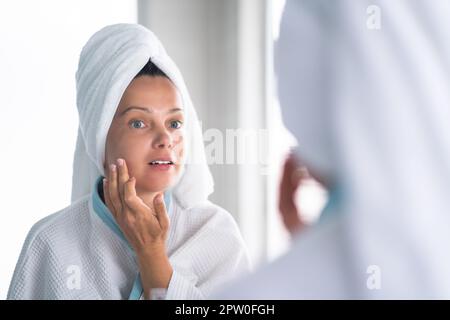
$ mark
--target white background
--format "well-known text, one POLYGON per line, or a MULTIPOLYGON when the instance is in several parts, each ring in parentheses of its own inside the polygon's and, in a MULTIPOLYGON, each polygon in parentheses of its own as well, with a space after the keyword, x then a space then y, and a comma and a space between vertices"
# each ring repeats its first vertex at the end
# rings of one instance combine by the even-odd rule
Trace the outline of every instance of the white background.
POLYGON ((0 1, 0 166, 1 170, 0 197, 1 210, 0 237, 0 298, 5 298, 14 267, 27 232, 36 221, 65 207, 70 204, 73 153, 76 139, 78 120, 75 95, 75 73, 81 48, 92 34, 105 25, 120 22, 137 22, 137 2, 128 0, 67 0, 63 1, 53 0, 25 1, 0 1))

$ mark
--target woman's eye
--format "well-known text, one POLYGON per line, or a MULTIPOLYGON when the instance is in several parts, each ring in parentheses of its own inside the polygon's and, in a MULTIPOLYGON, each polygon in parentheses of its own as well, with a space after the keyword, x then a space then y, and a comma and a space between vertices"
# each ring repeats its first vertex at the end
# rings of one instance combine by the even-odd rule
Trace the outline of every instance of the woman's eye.
POLYGON ((130 122, 131 126, 136 129, 140 129, 144 127, 145 127, 145 125, 143 121, 141 120, 134 120, 130 122))
POLYGON ((181 128, 182 124, 182 122, 177 120, 178 121, 171 121, 170 124, 170 128, 174 129, 178 129, 181 128))

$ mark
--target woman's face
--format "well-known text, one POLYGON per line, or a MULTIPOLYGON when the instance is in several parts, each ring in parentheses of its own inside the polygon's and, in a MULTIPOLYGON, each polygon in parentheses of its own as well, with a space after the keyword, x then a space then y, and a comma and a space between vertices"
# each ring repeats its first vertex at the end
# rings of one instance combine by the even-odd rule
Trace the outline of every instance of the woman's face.
POLYGON ((126 161, 130 177, 136 177, 136 193, 155 192, 161 192, 172 186, 176 181, 182 169, 184 158, 184 148, 183 109, 180 96, 176 88, 169 79, 159 76, 154 77, 146 76, 140 76, 132 81, 125 91, 122 97, 107 136, 105 155, 106 161, 104 173, 108 173, 108 166, 120 158, 126 161))

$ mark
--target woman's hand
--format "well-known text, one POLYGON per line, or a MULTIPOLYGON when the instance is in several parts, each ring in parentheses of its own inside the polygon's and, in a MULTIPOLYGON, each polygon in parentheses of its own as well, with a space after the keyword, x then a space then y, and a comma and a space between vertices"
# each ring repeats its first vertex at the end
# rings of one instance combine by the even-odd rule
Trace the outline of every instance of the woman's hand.
POLYGON ((107 205, 125 236, 133 248, 137 253, 164 247, 169 228, 169 219, 165 207, 162 194, 158 194, 154 197, 153 206, 148 206, 136 193, 135 185, 137 180, 133 177, 129 178, 128 169, 125 160, 118 159, 116 167, 113 163, 109 169, 109 179, 105 180, 104 185, 104 193, 105 201, 107 205))
POLYGON ((282 179, 281 177, 279 196, 279 208, 284 225, 291 235, 295 235, 304 225, 300 218, 301 216, 295 201, 297 191, 303 179, 308 178, 308 174, 305 168, 300 166, 299 162, 294 155, 290 155, 286 161, 283 170, 282 179))
POLYGON ((156 195, 153 202, 153 207, 147 205, 136 193, 135 185, 137 180, 133 177, 129 178, 126 162, 122 159, 118 159, 117 166, 111 165, 109 169, 109 178, 104 180, 104 195, 106 204, 110 210, 123 233, 135 251, 137 255, 141 279, 145 297, 150 298, 150 293, 152 288, 167 288, 171 279, 173 271, 166 253, 165 242, 168 234, 169 226, 169 220, 163 200, 162 194, 156 195))

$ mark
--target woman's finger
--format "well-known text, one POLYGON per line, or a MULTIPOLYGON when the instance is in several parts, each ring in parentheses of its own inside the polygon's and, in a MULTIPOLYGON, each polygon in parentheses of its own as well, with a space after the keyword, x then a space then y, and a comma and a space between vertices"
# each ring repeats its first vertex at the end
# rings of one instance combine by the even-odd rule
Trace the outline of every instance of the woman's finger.
POLYGON ((144 211, 148 211, 149 209, 137 195, 135 187, 136 179, 132 176, 124 185, 124 198, 125 204, 130 210, 132 212, 136 214, 139 212, 144 211))
POLYGON ((168 230, 170 221, 169 220, 163 199, 163 195, 162 194, 158 194, 154 199, 154 207, 156 215, 157 218, 162 229, 163 230, 168 230))
POLYGON ((302 224, 299 211, 296 204, 296 193, 301 181, 300 181, 299 177, 292 178, 298 168, 298 164, 294 156, 292 156, 287 159, 285 163, 281 180, 280 184, 279 201, 279 208, 282 218, 283 222, 285 226, 291 234, 295 233, 301 228, 302 224))
POLYGON ((129 179, 128 170, 125 159, 118 158, 120 159, 117 159, 118 171, 118 186, 119 196, 122 203, 122 208, 125 204, 125 198, 124 194, 125 188, 125 184, 129 179))
POLYGON ((117 218, 121 213, 122 211, 122 206, 118 190, 117 173, 117 168, 115 164, 111 164, 109 168, 109 177, 108 182, 109 188, 109 197, 116 213, 117 218))
POLYGON ((109 192, 108 180, 105 177, 103 180, 103 193, 106 205, 111 212, 114 217, 115 219, 116 217, 116 213, 110 199, 109 192))

